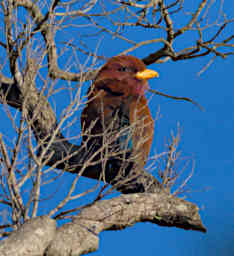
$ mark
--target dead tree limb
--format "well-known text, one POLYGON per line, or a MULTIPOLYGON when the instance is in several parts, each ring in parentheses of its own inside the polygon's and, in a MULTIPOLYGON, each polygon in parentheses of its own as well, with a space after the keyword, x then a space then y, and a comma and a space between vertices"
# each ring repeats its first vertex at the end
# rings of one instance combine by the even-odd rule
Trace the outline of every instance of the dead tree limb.
POLYGON ((66 224, 58 228, 55 233, 55 223, 46 216, 33 219, 23 225, 0 245, 0 254, 11 256, 33 256, 31 255, 63 256, 80 255, 98 250, 99 236, 100 232, 107 230, 120 230, 131 226, 138 222, 149 222, 163 226, 182 228, 188 230, 195 230, 205 232, 207 231, 201 222, 198 212, 198 207, 191 203, 181 199, 171 196, 164 192, 154 194, 145 193, 141 194, 124 195, 108 200, 102 200, 87 206, 74 218, 71 223, 66 224))

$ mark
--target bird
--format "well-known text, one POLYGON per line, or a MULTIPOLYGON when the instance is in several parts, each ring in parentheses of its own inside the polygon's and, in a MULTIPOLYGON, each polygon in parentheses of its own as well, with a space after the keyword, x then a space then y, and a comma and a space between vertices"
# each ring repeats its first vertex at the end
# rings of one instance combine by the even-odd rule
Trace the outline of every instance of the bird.
POLYGON ((154 132, 154 121, 151 114, 145 94, 145 92, 149 87, 147 80, 159 76, 157 72, 153 70, 147 69, 145 64, 137 57, 129 55, 119 55, 111 58, 104 64, 98 73, 87 93, 87 101, 81 115, 82 139, 82 144, 86 146, 89 151, 94 155, 93 160, 106 166, 110 173, 115 168, 122 166, 128 166, 128 173, 134 164, 143 168, 148 158, 152 143, 154 132))

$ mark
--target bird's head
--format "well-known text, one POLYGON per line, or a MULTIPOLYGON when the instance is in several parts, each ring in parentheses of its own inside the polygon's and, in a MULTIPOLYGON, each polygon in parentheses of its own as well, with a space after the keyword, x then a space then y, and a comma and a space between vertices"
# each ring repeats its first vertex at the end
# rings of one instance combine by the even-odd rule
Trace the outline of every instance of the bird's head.
POLYGON ((121 55, 123 56, 118 56, 110 58, 107 62, 101 69, 98 74, 95 81, 95 87, 102 89, 108 88, 112 94, 129 96, 130 95, 136 95, 134 96, 144 95, 144 91, 148 88, 148 79, 155 77, 158 77, 158 73, 155 71, 146 68, 145 64, 139 59, 133 56, 121 55))

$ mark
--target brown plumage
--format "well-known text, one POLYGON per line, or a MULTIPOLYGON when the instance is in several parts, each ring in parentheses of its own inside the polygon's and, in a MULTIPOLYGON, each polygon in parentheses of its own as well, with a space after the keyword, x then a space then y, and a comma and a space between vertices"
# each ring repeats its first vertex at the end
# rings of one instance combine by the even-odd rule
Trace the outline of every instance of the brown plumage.
POLYGON ((93 84, 88 92, 88 100, 86 106, 83 110, 81 120, 83 132, 83 141, 89 149, 95 148, 95 152, 103 146, 102 154, 109 151, 108 159, 118 159, 122 157, 134 159, 132 161, 143 167, 148 157, 152 142, 154 130, 154 123, 144 93, 148 86, 148 79, 158 76, 157 72, 147 69, 144 63, 136 57, 123 55, 111 58, 100 70, 93 84))

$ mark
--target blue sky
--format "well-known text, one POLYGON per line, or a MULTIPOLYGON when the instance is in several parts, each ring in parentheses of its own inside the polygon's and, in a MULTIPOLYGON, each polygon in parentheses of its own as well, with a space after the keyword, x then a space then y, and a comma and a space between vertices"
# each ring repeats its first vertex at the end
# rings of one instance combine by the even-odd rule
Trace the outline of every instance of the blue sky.
MULTIPOLYGON (((178 122, 182 130, 180 148, 183 156, 191 158, 195 161, 194 174, 187 187, 192 191, 186 194, 188 200, 195 203, 199 206, 202 220, 207 229, 207 234, 191 231, 186 231, 176 228, 167 228, 145 223, 138 224, 125 230, 103 232, 100 236, 100 247, 98 251, 91 254, 96 256, 100 255, 104 256, 131 255, 138 256, 143 255, 152 256, 157 254, 183 256, 228 255, 234 255, 234 188, 233 184, 234 178, 234 152, 233 148, 234 136, 234 102, 233 98, 234 92, 233 80, 234 64, 234 56, 227 59, 216 58, 215 62, 199 77, 198 73, 208 62, 210 58, 205 58, 185 61, 171 62, 151 65, 150 68, 157 70, 160 75, 159 79, 150 80, 150 87, 172 95, 190 97, 203 106, 206 111, 203 112, 190 103, 176 101, 158 96, 149 94, 151 111, 155 117, 160 108, 160 118, 156 122, 154 143, 152 149, 152 153, 161 151, 172 130, 176 131, 178 122)), ((126 44, 112 38, 111 43, 107 43, 110 37, 106 36, 101 40, 98 50, 98 55, 104 53, 110 57, 126 49, 126 44)), ((10 122, 6 120, 0 123, 0 132, 9 137, 12 130, 10 122)), ((58 96, 59 100, 56 107, 58 118, 62 110, 69 100, 63 96, 63 92, 58 96)), ((155 47, 150 45, 139 49, 131 54, 139 57, 144 57, 155 47)), ((91 181, 83 178, 78 191, 84 190, 93 185, 91 181)), ((142 34, 137 31, 133 31, 129 34, 133 40, 139 41, 142 34)), ((78 120, 69 132, 73 135, 77 134, 77 127, 79 127, 79 115, 78 120)), ((72 175, 66 174, 67 180, 62 181, 62 186, 68 186, 72 175)), ((50 203, 42 202, 42 212, 46 212, 50 203)), ((62 41, 66 39, 66 32, 57 39, 62 41)), ((94 41, 89 44, 94 50, 98 41, 94 41)), ((145 31, 144 38, 149 38, 152 34, 145 31)), ((228 29, 229 33, 233 33, 234 29, 233 25, 228 29)), ((232 9, 230 5, 228 10, 233 10, 234 6, 232 2, 232 9)), ((61 192, 57 196, 56 201, 60 199, 61 192)), ((4 118, 4 113, 1 108, 1 114, 4 118)), ((78 204, 86 203, 85 199, 78 204)), ((73 33, 71 28, 67 33, 73 33)), ((50 188, 50 194, 55 188, 50 188)), ((189 40, 189 35, 184 41, 189 40)))

